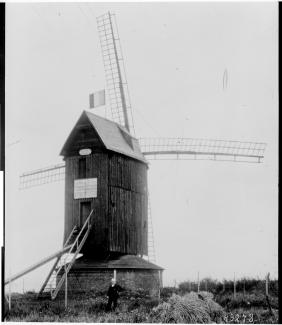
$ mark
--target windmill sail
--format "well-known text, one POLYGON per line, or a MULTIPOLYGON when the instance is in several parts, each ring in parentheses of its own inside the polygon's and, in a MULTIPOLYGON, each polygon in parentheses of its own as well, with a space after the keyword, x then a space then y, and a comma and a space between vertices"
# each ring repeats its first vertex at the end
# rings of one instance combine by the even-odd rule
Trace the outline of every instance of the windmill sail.
POLYGON ((19 188, 24 189, 53 182, 61 181, 65 179, 65 163, 60 163, 62 164, 58 164, 39 169, 27 172, 20 175, 20 184, 19 188))
MULTIPOLYGON (((266 144, 258 142, 247 142, 205 139, 189 138, 141 138, 139 141, 142 153, 149 159, 169 160, 174 159, 193 159, 216 160, 221 160, 239 162, 254 162, 259 163, 263 161, 266 144)), ((59 164, 32 171, 25 173, 20 176, 20 189, 23 189, 58 181, 64 180, 65 174, 65 163, 59 164)))
POLYGON ((126 77, 122 52, 116 23, 114 15, 109 12, 97 18, 98 31, 101 45, 107 88, 111 111, 113 121, 114 121, 123 126, 130 132, 134 133, 133 120, 130 99, 126 77))
POLYGON ((242 162, 262 162, 266 145, 265 143, 218 140, 191 138, 143 138, 139 140, 142 152, 148 159, 188 159, 223 160, 242 162))

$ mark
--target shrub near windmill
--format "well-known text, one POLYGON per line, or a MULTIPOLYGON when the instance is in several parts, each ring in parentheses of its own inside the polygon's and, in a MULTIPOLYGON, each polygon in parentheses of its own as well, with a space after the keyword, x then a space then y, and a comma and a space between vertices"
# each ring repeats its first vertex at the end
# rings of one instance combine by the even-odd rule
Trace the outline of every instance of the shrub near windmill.
MULTIPOLYGON (((135 139, 131 107, 115 19, 112 14, 108 13, 97 19, 107 83, 107 93, 113 121, 105 119, 87 111, 82 113, 62 148, 61 154, 65 160, 64 164, 21 175, 21 188, 37 185, 54 180, 65 179, 65 246, 70 245, 69 260, 58 257, 40 291, 51 288, 51 294, 54 299, 68 275, 68 289, 72 291, 105 290, 110 278, 114 275, 122 286, 133 291, 141 288, 153 295, 157 294, 162 284, 162 268, 142 258, 150 254, 152 238, 148 238, 150 227, 148 216, 147 158, 168 157, 202 159, 261 162, 264 154, 265 144, 261 143, 183 138, 179 139, 135 139), (84 254, 77 260, 79 253, 84 254)), ((93 106, 105 99, 102 93, 90 97, 93 106)))

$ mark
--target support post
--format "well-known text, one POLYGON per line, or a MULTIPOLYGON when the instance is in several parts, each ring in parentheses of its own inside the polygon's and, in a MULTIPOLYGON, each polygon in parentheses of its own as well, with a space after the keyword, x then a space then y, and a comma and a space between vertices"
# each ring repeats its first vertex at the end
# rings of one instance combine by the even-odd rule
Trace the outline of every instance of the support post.
POLYGON ((266 292, 266 296, 270 295, 269 294, 269 278, 270 274, 268 272, 266 276, 265 288, 266 292))
POLYGON ((159 284, 158 297, 159 301, 161 297, 161 289, 163 284, 162 283, 162 271, 160 270, 158 271, 159 275, 159 284))
POLYGON ((114 273, 113 277, 116 281, 116 269, 114 269, 114 273))
POLYGON ((234 300, 236 297, 236 283, 235 272, 234 275, 234 300))
POLYGON ((23 279, 23 295, 24 293, 24 277, 23 279))
POLYGON ((163 271, 161 270, 159 271, 160 277, 160 286, 162 289, 163 285, 163 271))
POLYGON ((272 316, 273 314, 273 313, 271 305, 269 299, 269 281, 270 273, 267 273, 266 278, 266 299, 269 311, 272 316))
POLYGON ((205 282, 205 291, 207 292, 208 291, 207 286, 207 279, 205 282))
POLYGON ((245 279, 244 277, 243 284, 243 293, 245 297, 245 292, 246 294, 245 289, 245 279))
POLYGON ((197 291, 199 294, 200 288, 200 283, 199 272, 198 270, 197 279, 197 291))
POLYGON ((67 297, 68 299, 67 294, 68 285, 67 280, 68 282, 67 275, 66 264, 64 265, 65 273, 65 309, 67 309, 67 297))
POLYGON ((11 279, 9 282, 9 312, 11 309, 11 279))
POLYGON ((40 262, 32 266, 17 274, 12 277, 10 275, 9 279, 5 280, 5 285, 9 283, 10 280, 11 282, 19 278, 32 271, 45 264, 56 257, 63 255, 63 253, 67 252, 71 247, 71 245, 65 247, 61 250, 40 261, 40 262))

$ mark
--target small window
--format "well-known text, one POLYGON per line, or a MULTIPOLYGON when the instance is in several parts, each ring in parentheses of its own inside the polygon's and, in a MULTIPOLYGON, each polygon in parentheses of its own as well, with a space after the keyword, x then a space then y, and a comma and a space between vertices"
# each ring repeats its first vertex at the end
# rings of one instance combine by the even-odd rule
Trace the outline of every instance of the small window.
POLYGON ((78 164, 78 178, 86 178, 86 158, 80 158, 78 164))

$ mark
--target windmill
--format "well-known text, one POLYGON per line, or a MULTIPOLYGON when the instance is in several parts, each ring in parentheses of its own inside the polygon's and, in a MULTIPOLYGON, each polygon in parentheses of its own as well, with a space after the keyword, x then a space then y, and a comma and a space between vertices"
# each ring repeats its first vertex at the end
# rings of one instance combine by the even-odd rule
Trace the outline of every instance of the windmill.
MULTIPOLYGON (((97 20, 106 77, 108 94, 109 98, 112 117, 114 124, 107 123, 117 130, 114 135, 118 137, 119 131, 124 140, 129 146, 133 147, 133 151, 138 150, 138 144, 131 135, 134 131, 130 100, 123 63, 124 64, 114 15, 108 13, 97 18, 97 20)), ((177 159, 203 159, 241 161, 261 162, 264 156, 265 144, 261 143, 232 141, 179 138, 153 138, 149 139, 138 139, 142 154, 132 158, 140 161, 145 157, 149 159, 154 159, 170 157, 177 159)), ((67 171, 68 166, 64 163, 59 165, 53 166, 23 174, 20 178, 20 184, 21 188, 25 188, 50 182, 59 180, 66 179, 67 171)), ((77 249, 74 254, 79 253, 87 239, 92 226, 90 222, 93 212, 90 207, 84 206, 80 214, 82 219, 78 236, 73 248, 77 245, 77 249)), ((92 124, 97 127, 103 121, 92 114, 84 112, 76 128, 80 129, 92 119, 92 124)), ((65 245, 68 245, 70 238, 76 233, 75 224, 72 229, 68 229, 65 234, 65 245)), ((77 186, 85 187, 97 188, 97 184, 92 179, 92 183, 85 184, 85 182, 77 183, 77 186)), ((65 278, 60 273, 62 269, 57 269, 55 279, 59 279, 58 284, 58 288, 65 278)), ((90 148, 87 142, 88 147, 82 148, 80 154, 83 156, 91 155, 92 151, 88 152, 84 151, 90 148)), ((144 242, 146 235, 143 239, 142 253, 146 253, 152 245, 148 247, 144 242)), ((121 148, 113 148, 113 143, 108 143, 107 149, 111 151, 117 151, 121 148)), ((81 170, 85 169, 84 164, 87 164, 87 160, 79 159, 81 166, 81 170)), ((147 225, 142 231, 148 233, 148 222, 146 222, 147 216, 142 217, 147 225)), ((46 283, 44 283, 43 287, 47 285, 56 267, 56 265, 50 272, 50 277, 46 283)), ((75 258, 68 265, 68 273, 75 262, 75 258)), ((65 148, 65 154, 68 155, 69 148, 65 148)), ((148 206, 148 202, 144 202, 144 206, 148 206)), ((53 297, 55 297, 57 292, 55 289, 53 297)), ((87 134, 85 136, 87 140, 87 134)))

